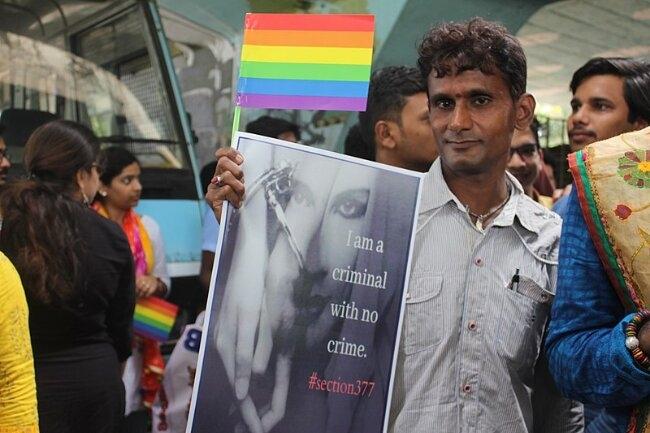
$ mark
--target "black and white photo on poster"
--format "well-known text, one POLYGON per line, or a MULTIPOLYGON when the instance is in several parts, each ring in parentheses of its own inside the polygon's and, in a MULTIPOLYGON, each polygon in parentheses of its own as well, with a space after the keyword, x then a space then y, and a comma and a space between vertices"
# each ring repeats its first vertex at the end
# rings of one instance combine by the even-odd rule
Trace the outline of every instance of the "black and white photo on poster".
POLYGON ((240 132, 234 142, 244 157, 245 199, 240 209, 224 206, 220 235, 221 248, 216 255, 187 433, 380 433, 385 431, 409 264, 420 192, 420 174, 265 137, 240 132))

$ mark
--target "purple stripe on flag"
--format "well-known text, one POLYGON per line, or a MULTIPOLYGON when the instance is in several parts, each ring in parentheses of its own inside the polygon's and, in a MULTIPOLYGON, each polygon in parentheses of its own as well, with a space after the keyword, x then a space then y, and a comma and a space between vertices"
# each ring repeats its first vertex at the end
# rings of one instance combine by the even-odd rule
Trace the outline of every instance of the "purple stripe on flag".
POLYGON ((239 94, 237 97, 237 105, 244 107, 290 109, 317 110, 356 111, 366 111, 367 97, 334 97, 312 96, 296 96, 274 95, 250 94, 239 94))
POLYGON ((138 321, 134 321, 133 328, 135 333, 143 337, 153 339, 160 342, 164 342, 168 339, 169 331, 165 331, 138 321))

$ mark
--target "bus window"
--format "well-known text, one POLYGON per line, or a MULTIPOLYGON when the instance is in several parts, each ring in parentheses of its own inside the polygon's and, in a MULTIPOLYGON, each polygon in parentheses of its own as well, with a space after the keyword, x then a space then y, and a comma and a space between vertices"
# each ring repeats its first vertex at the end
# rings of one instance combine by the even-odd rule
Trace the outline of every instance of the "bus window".
POLYGON ((116 115, 115 107, 98 104, 92 104, 93 110, 88 109, 79 113, 79 117, 87 116, 89 122, 109 142, 117 143, 122 142, 137 155, 144 167, 169 168, 187 168, 187 161, 174 126, 160 71, 154 65, 148 46, 146 29, 139 14, 125 13, 72 36, 72 49, 74 53, 113 74, 131 93, 140 103, 150 121, 145 125, 139 124, 137 118, 123 115, 116 115))
MULTIPOLYGON (((171 95, 169 72, 163 68, 162 55, 155 41, 145 2, 117 2, 110 8, 110 2, 105 2, 101 10, 95 8, 91 17, 84 12, 75 23, 76 8, 64 18, 66 26, 50 24, 41 28, 25 18, 23 25, 12 24, 0 18, 0 123, 3 109, 23 110, 22 117, 32 111, 36 117, 42 118, 41 112, 49 112, 60 118, 74 120, 90 126, 105 146, 115 145, 124 146, 137 156, 143 167, 143 198, 195 200, 199 197, 191 164, 189 144, 183 131, 179 114, 182 110, 171 95)), ((20 161, 23 143, 8 143, 13 161, 20 161)), ((13 174, 20 174, 20 164, 15 164, 13 174)), ((5 10, 0 3, 0 16, 5 10)))

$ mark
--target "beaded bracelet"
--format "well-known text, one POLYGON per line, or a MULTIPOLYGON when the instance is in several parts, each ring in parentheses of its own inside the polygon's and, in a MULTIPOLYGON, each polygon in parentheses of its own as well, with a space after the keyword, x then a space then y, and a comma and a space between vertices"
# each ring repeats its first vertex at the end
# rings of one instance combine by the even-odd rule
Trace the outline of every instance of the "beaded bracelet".
POLYGON ((626 335, 625 344, 630 351, 634 359, 638 364, 647 369, 650 369, 650 358, 641 350, 638 338, 638 331, 644 323, 650 319, 650 310, 642 309, 644 310, 639 310, 626 327, 625 334, 626 335))

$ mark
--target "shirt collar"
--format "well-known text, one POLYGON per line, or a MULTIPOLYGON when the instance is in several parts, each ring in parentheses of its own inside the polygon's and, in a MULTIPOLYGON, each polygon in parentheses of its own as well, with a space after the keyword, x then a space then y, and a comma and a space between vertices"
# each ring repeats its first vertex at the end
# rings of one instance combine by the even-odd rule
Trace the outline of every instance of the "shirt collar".
MULTIPOLYGON (((491 225, 503 227, 514 225, 515 215, 524 228, 535 233, 539 233, 545 220, 541 217, 545 210, 526 205, 526 198, 522 187, 515 177, 506 171, 507 180, 511 188, 511 196, 504 208, 491 225)), ((457 208, 462 212, 466 212, 466 208, 451 191, 446 183, 442 173, 440 158, 437 158, 424 177, 423 182, 420 210, 421 214, 437 209, 450 202, 454 202, 457 208)))

